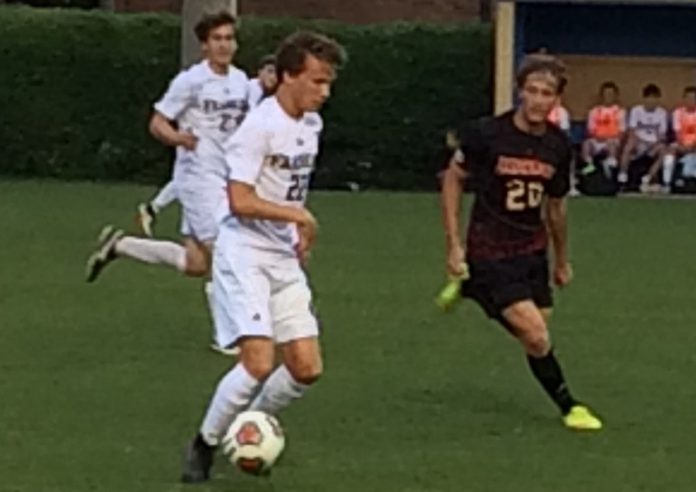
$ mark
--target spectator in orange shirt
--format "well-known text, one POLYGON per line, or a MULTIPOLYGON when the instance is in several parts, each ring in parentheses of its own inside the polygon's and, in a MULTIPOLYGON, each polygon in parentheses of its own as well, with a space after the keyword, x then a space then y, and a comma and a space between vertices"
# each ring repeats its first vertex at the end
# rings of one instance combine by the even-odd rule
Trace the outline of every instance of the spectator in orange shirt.
POLYGON ((600 88, 600 104, 592 108, 589 113, 587 123, 588 138, 582 144, 582 159, 588 165, 593 165, 594 158, 601 155, 605 157, 603 162, 605 173, 610 174, 612 169, 618 166, 619 151, 621 142, 626 129, 625 111, 618 102, 619 90, 615 82, 604 82, 600 88))

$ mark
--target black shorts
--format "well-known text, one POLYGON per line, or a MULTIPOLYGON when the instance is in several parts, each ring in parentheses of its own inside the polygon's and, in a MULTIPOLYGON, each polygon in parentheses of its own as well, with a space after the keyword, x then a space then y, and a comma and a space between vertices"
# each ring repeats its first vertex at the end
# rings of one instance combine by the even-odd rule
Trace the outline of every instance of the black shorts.
POLYGON ((550 284, 548 258, 544 251, 534 254, 514 257, 500 260, 482 261, 472 261, 468 262, 470 278, 462 283, 461 292, 462 296, 476 301, 491 318, 502 321, 502 312, 508 307, 517 302, 525 300, 531 300, 540 308, 551 308, 553 304, 552 290, 550 284))

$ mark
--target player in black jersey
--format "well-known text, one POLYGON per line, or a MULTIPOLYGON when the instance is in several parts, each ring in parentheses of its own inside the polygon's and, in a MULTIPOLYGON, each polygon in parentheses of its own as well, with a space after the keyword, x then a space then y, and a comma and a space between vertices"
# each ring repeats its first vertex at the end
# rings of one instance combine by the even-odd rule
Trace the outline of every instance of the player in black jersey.
POLYGON ((603 424, 591 411, 572 396, 553 351, 547 326, 551 314, 552 298, 547 251, 549 234, 553 245, 552 274, 554 283, 559 287, 565 287, 572 279, 572 270, 568 259, 565 197, 570 187, 570 167, 573 156, 570 141, 559 128, 546 121, 557 99, 559 86, 564 79, 564 67, 556 58, 546 55, 531 55, 522 62, 517 78, 520 104, 516 109, 497 117, 482 120, 460 134, 461 152, 455 153, 443 175, 442 204, 448 249, 447 271, 453 276, 464 276, 468 267, 469 277, 461 282, 461 294, 476 301, 488 315, 503 324, 523 345, 533 374, 561 411, 565 426, 580 430, 599 430, 603 424), (462 247, 459 225, 459 214, 463 183, 467 179, 475 196, 466 237, 466 249, 462 247))

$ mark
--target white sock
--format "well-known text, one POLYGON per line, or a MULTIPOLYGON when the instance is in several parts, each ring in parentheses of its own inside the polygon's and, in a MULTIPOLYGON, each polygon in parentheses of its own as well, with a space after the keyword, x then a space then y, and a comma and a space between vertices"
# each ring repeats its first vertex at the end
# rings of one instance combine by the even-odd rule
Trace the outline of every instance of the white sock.
POLYGON ((294 379, 288 370, 285 365, 280 365, 266 381, 258 395, 250 406, 250 410, 256 410, 275 415, 288 406, 295 400, 300 398, 307 390, 309 386, 298 382, 294 379))
POLYGON ((150 203, 154 210, 157 212, 165 208, 177 199, 177 193, 176 188, 173 181, 170 181, 161 189, 155 197, 150 203))
POLYGON ((213 323, 212 334, 214 342, 221 346, 217 336, 217 333, 215 327, 215 304, 214 289, 212 281, 209 280, 204 283, 204 291, 213 323))
POLYGON ((246 409, 253 396, 260 384, 254 377, 249 374, 241 362, 239 363, 222 378, 217 387, 201 426, 200 431, 203 438, 209 445, 214 446, 218 445, 236 415, 246 409))
POLYGON ((618 175, 618 181, 620 184, 624 184, 628 182, 628 173, 624 171, 621 171, 618 175))
POLYGON ((673 175, 675 166, 675 156, 671 155, 668 155, 664 157, 662 169, 662 176, 663 184, 667 186, 671 185, 673 175))
POLYGON ((144 239, 127 236, 119 240, 115 248, 117 255, 127 257, 151 264, 162 264, 170 266, 181 272, 185 272, 186 268, 186 249, 182 246, 172 242, 156 240, 144 239))

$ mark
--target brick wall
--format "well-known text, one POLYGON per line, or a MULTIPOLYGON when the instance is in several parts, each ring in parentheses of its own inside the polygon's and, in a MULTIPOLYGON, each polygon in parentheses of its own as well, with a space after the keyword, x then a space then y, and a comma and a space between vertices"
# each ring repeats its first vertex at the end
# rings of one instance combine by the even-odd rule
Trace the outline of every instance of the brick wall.
MULTIPOLYGON (((308 18, 325 18, 357 23, 383 22, 397 20, 416 20, 436 22, 456 22, 479 18, 480 0, 239 0, 241 15, 280 16, 292 16, 308 18)), ((163 11, 180 12, 182 0, 114 0, 116 11, 163 11)))

